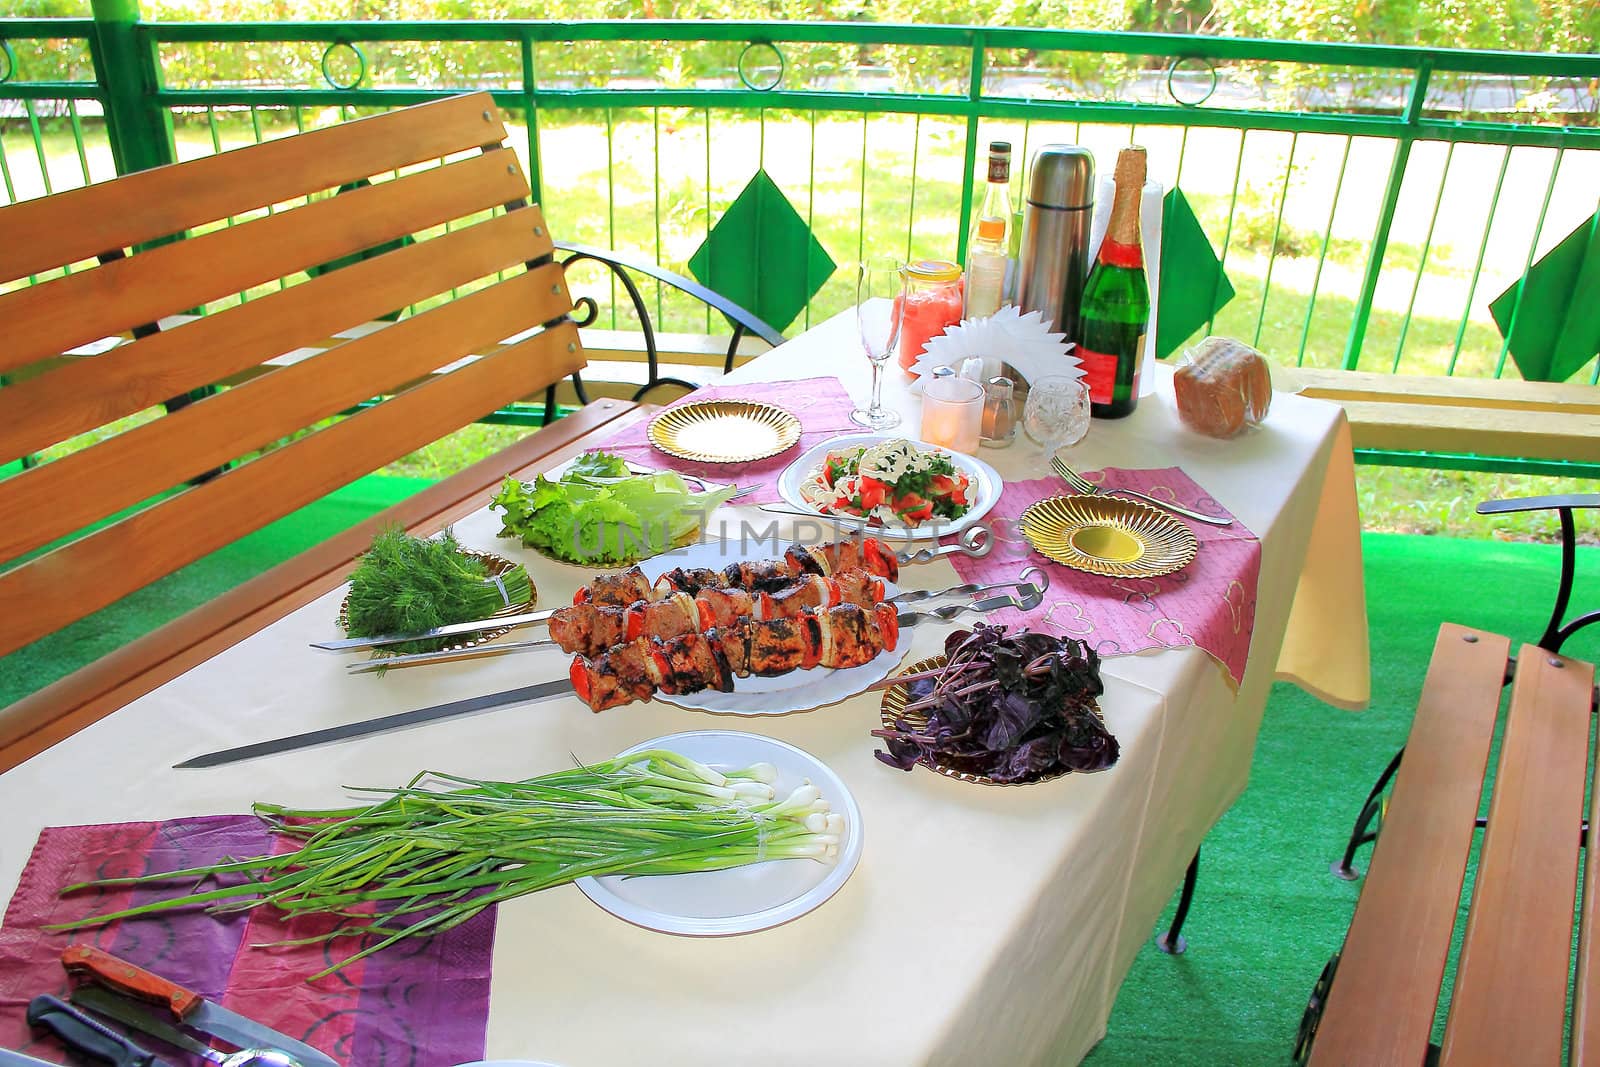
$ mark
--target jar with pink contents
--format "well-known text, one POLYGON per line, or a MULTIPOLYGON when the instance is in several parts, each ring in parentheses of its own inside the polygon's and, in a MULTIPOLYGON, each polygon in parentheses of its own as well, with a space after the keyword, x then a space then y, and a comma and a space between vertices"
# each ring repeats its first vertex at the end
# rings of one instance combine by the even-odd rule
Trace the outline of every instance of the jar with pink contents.
POLYGON ((954 262, 924 259, 903 267, 904 289, 895 311, 903 313, 900 336, 899 366, 911 371, 929 340, 942 334, 946 328, 961 322, 964 301, 961 270, 954 262))

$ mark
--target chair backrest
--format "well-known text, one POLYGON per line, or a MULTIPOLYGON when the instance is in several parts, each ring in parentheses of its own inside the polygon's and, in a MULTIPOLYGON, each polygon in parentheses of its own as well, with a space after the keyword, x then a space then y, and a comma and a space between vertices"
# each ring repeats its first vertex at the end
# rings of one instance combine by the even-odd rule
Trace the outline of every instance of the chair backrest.
POLYGON ((0 651, 1 655, 34 640, 514 400, 531 396, 584 365, 571 301, 546 229, 490 97, 473 93, 166 167, 0 209, 0 287, 71 265, 66 275, 0 292, 0 374, 13 378, 0 392, 0 463, 7 463, 175 397, 222 381, 240 383, 0 483, 0 651), (107 336, 133 336, 102 354, 61 359, 61 354, 107 336), (424 302, 435 305, 379 329, 351 329, 424 302), (139 510, 46 552, 53 542, 142 504, 139 510), (250 297, 196 318, 192 311, 242 294, 250 297), (382 400, 320 429, 319 424, 376 398, 382 400), (231 463, 220 475, 178 488, 231 463))

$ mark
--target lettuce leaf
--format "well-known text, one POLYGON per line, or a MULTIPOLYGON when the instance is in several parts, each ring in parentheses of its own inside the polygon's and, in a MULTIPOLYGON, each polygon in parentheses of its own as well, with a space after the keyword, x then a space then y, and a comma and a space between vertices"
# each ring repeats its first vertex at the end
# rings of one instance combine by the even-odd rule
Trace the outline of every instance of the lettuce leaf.
POLYGON ((566 474, 578 479, 595 477, 602 478, 627 478, 631 473, 622 457, 601 451, 591 451, 583 454, 570 464, 566 474))
POLYGON ((685 480, 673 472, 629 476, 620 459, 601 453, 586 453, 555 481, 539 475, 532 484, 508 478, 490 505, 501 511, 504 522, 499 536, 520 538, 523 544, 559 559, 587 565, 622 565, 667 551, 697 536, 712 511, 732 495, 732 487, 708 493, 693 493, 685 480), (609 473, 621 467, 622 477, 609 473))

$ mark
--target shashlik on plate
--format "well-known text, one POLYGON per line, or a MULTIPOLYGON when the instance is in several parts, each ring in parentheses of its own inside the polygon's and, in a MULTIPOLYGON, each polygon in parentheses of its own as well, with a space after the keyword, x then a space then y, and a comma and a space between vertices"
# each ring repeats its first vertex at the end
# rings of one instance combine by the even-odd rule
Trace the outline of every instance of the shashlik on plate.
POLYGON ((693 595, 706 588, 736 588, 754 592, 775 591, 806 575, 829 577, 857 570, 893 582, 898 579, 899 561, 894 551, 877 538, 849 538, 812 546, 795 545, 786 551, 783 558, 733 562, 719 569, 674 567, 652 582, 637 565, 614 575, 598 575, 574 595, 574 602, 626 608, 638 600, 659 600, 678 592, 693 595))
POLYGON ((761 621, 793 617, 808 609, 850 603, 869 609, 885 600, 886 590, 883 580, 854 569, 829 578, 813 574, 792 579, 770 592, 705 585, 692 595, 682 590, 658 599, 639 599, 625 607, 585 602, 555 610, 548 622, 550 638, 565 651, 594 656, 614 646, 643 637, 671 638, 733 624, 746 618, 761 621))
POLYGON ((583 655, 574 656, 569 677, 578 696, 596 712, 650 698, 659 692, 676 696, 708 690, 732 692, 735 677, 780 675, 818 667, 843 670, 861 666, 898 645, 899 620, 893 606, 881 603, 869 609, 857 604, 843 603, 827 607, 810 608, 794 616, 761 620, 747 618, 709 630, 666 638, 639 636, 592 659, 583 655))

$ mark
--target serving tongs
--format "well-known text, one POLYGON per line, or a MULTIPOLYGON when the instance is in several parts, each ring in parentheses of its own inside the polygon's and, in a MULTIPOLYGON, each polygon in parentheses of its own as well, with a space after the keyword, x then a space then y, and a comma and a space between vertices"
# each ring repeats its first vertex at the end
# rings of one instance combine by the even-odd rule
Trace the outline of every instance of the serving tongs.
MULTIPOLYGON (((1021 598, 998 596, 963 604, 953 604, 930 610, 898 611, 899 625, 908 626, 933 619, 948 620, 966 611, 987 611, 1012 605, 1027 611, 1038 605, 1049 586, 1049 574, 1036 567, 1029 567, 1014 581, 985 584, 972 583, 936 590, 906 591, 883 602, 896 606, 953 596, 976 596, 1005 589, 1015 590, 1021 598)), ((351 664, 346 671, 352 675, 427 664, 488 657, 558 646, 554 640, 547 638, 385 657, 351 664)))
MULTIPOLYGON (((543 609, 535 611, 450 624, 419 632, 348 638, 311 643, 311 647, 330 652, 344 652, 376 648, 415 641, 471 634, 489 629, 513 629, 546 623, 557 609, 543 609)), ((897 553, 896 560, 900 566, 916 565, 957 554, 980 559, 993 549, 994 537, 987 527, 975 525, 963 532, 957 542, 951 545, 897 553)), ((503 648, 542 646, 543 641, 497 646, 503 648)), ((396 667, 406 657, 392 657, 382 662, 396 667)), ((427 653, 442 658, 459 658, 459 652, 446 657, 441 654, 427 653)))

